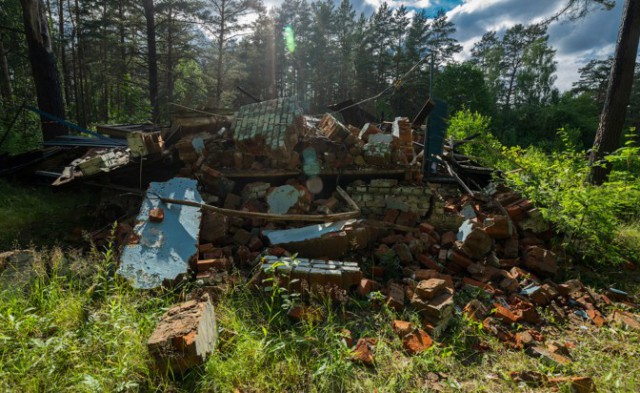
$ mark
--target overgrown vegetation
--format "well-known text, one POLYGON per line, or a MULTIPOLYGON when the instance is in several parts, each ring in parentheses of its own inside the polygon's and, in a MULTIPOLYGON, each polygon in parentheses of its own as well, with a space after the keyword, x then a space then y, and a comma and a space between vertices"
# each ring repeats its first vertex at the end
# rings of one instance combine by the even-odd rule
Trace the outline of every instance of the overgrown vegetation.
POLYGON ((464 109, 451 118, 448 134, 459 140, 477 134, 477 138, 460 147, 466 154, 478 157, 484 164, 504 171, 502 180, 532 200, 546 219, 553 223, 554 229, 563 239, 563 245, 569 253, 577 254, 587 262, 603 265, 621 263, 628 260, 637 262, 640 257, 640 243, 634 242, 640 214, 640 149, 634 139, 635 129, 628 135, 626 144, 607 158, 613 167, 610 179, 601 186, 591 186, 588 181, 590 169, 587 163, 587 152, 579 147, 573 135, 563 129, 558 130, 556 147, 549 152, 541 148, 532 146, 525 148, 519 146, 507 147, 500 144, 490 131, 490 118, 464 109))

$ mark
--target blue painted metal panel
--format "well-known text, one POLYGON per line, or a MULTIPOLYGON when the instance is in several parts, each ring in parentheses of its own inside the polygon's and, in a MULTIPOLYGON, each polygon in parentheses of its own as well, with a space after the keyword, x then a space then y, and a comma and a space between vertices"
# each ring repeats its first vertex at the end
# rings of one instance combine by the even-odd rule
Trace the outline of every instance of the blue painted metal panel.
POLYGON ((198 240, 202 213, 200 208, 160 202, 159 197, 184 200, 202 203, 203 201, 197 189, 197 180, 177 177, 162 183, 152 182, 148 190, 137 218, 138 223, 133 230, 139 237, 139 243, 125 246, 121 258, 121 263, 117 273, 133 281, 132 285, 136 288, 148 289, 160 286, 165 280, 172 281, 181 275, 186 273, 189 267, 188 260, 197 253, 198 240), (150 210, 159 207, 164 210, 164 218, 162 222, 152 222, 148 220, 150 210))

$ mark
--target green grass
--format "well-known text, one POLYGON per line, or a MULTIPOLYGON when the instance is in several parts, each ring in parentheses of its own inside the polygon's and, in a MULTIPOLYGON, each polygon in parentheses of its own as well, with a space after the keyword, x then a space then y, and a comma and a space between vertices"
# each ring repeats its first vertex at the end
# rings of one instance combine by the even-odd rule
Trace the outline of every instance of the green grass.
POLYGON ((640 390, 640 333, 610 327, 564 330, 551 326, 544 332, 548 340, 573 341, 578 346, 571 351, 574 363, 566 369, 554 368, 520 351, 509 350, 479 329, 477 323, 458 318, 442 340, 421 356, 408 356, 402 350, 401 341, 391 332, 391 321, 396 318, 417 319, 410 311, 400 315, 386 308, 374 310, 367 301, 349 300, 345 303, 317 302, 325 312, 325 320, 319 324, 294 323, 287 318, 282 293, 255 293, 242 286, 230 287, 215 303, 220 335, 218 348, 205 364, 181 378, 158 374, 153 367, 145 344, 159 317, 168 306, 184 298, 187 288, 173 292, 138 292, 113 277, 113 255, 94 253, 87 258, 73 253, 62 262, 62 252, 55 250, 41 255, 54 269, 49 275, 35 276, 26 290, 11 289, 0 292, 0 390, 10 392, 68 391, 73 392, 116 391, 219 392, 372 392, 420 392, 435 387, 428 376, 438 372, 442 379, 436 383, 445 391, 511 392, 518 387, 506 377, 510 371, 533 370, 549 375, 587 375, 593 377, 600 392, 633 392, 640 390), (342 334, 344 328, 350 329, 355 337, 373 337, 379 340, 375 349, 376 367, 370 368, 353 363, 342 334), (89 264, 88 276, 70 272, 65 265, 73 262, 89 264), (492 349, 482 354, 476 353, 471 346, 478 341, 487 342, 492 349))
POLYGON ((66 255, 55 249, 41 256, 53 269, 48 275, 36 276, 25 290, 5 289, 0 294, 0 390, 9 392, 76 391, 264 392, 268 391, 355 392, 419 392, 433 386, 427 377, 431 373, 440 373, 444 378, 437 383, 446 391, 510 392, 517 387, 505 377, 511 371, 532 370, 551 375, 586 375, 594 377, 600 392, 634 392, 640 388, 640 333, 611 328, 561 330, 552 326, 545 332, 547 338, 578 343, 572 354, 575 362, 566 370, 550 367, 520 351, 506 350, 503 345, 479 330, 478 324, 458 318, 440 343, 421 356, 408 356, 402 350, 401 341, 391 332, 391 320, 398 318, 418 320, 410 311, 400 315, 386 308, 376 310, 366 301, 349 300, 344 303, 316 300, 325 312, 325 320, 319 324, 294 323, 287 318, 283 292, 255 293, 242 286, 231 287, 215 302, 220 334, 218 349, 203 366, 180 378, 156 374, 145 345, 159 317, 168 306, 182 299, 188 288, 171 292, 148 292, 136 291, 112 276, 114 262, 112 253, 93 253, 87 257, 72 253, 66 255), (353 363, 341 331, 346 328, 353 332, 354 337, 375 337, 379 342, 375 349, 376 367, 370 368, 353 363), (484 354, 475 353, 471 345, 478 341, 487 342, 492 349, 484 354), (67 267, 71 263, 88 265, 88 275, 72 272, 67 267))
POLYGON ((74 229, 87 223, 87 216, 94 208, 96 200, 95 193, 75 190, 69 191, 55 190, 47 186, 36 186, 20 185, 0 179, 0 250, 7 249, 13 246, 26 246, 32 243, 40 245, 52 245, 77 238, 78 234, 74 233, 74 229))

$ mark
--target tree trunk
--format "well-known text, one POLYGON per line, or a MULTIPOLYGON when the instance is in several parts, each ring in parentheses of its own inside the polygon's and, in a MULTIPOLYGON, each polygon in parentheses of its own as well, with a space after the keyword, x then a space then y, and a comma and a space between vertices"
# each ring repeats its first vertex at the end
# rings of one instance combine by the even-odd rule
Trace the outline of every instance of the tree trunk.
POLYGON ((174 69, 173 64, 174 60, 173 59, 173 21, 172 17, 173 11, 170 5, 168 10, 167 25, 167 66, 167 103, 173 102, 173 86, 174 88, 173 69, 174 69))
POLYGON ((158 73, 157 62, 156 41, 155 18, 155 12, 153 0, 143 0, 147 31, 148 58, 149 78, 149 95, 152 108, 152 121, 155 123, 159 121, 158 88, 158 73))
POLYGON ((222 82, 223 74, 223 57, 224 45, 226 37, 225 24, 226 20, 225 9, 225 2, 223 1, 221 5, 220 16, 220 31, 218 37, 218 54, 216 76, 217 79, 216 84, 216 106, 221 108, 221 99, 223 87, 223 80, 222 82))
MULTIPOLYGON (((26 39, 28 46, 28 53, 36 89, 38 105, 41 110, 60 118, 65 118, 65 113, 60 84, 56 67, 56 62, 53 54, 45 10, 40 0, 21 0, 26 39)), ((41 117, 42 128, 44 140, 49 140, 61 135, 67 134, 66 128, 58 123, 51 122, 41 117)))
POLYGON ((11 100, 13 93, 11 81, 9 71, 8 63, 1 35, 0 36, 0 92, 3 99, 7 101, 11 100))
POLYGON ((77 120, 81 126, 85 127, 87 123, 87 113, 88 101, 86 92, 86 88, 84 62, 84 40, 82 35, 79 0, 75 0, 75 23, 76 51, 77 71, 78 91, 79 93, 76 98, 76 106, 80 108, 79 115, 77 120))
POLYGON ((621 134, 623 129, 634 77, 635 64, 640 36, 640 0, 625 0, 621 24, 619 30, 615 56, 609 80, 606 98, 600 118, 600 122, 590 157, 591 171, 591 183, 595 185, 601 185, 606 179, 611 169, 609 165, 593 165, 600 163, 606 155, 611 153, 619 147, 621 134))
POLYGON ((64 95, 66 105, 68 106, 72 103, 71 98, 70 75, 66 58, 66 50, 65 46, 66 44, 64 24, 64 4, 63 0, 58 0, 58 33, 60 42, 59 45, 59 54, 61 62, 62 68, 63 77, 64 95))

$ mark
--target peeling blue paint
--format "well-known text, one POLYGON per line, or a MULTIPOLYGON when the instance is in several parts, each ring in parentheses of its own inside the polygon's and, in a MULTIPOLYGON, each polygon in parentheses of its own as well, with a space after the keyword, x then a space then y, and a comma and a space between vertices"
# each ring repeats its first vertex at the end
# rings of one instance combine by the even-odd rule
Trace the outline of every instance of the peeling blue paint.
POLYGON ((202 203, 202 199, 197 189, 197 180, 182 178, 175 178, 163 183, 155 182, 151 183, 141 207, 134 230, 139 237, 139 243, 125 246, 121 258, 121 263, 117 273, 131 280, 134 288, 148 289, 160 286, 165 280, 172 281, 188 271, 190 258, 196 254, 202 213, 200 208, 195 207, 161 202, 159 197, 184 200, 202 203), (152 222, 148 220, 150 210, 159 207, 164 210, 164 220, 160 222, 152 222))

